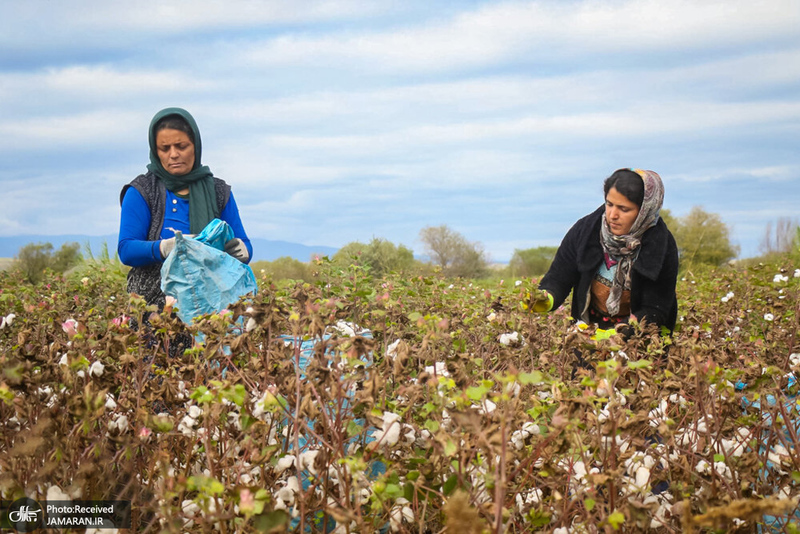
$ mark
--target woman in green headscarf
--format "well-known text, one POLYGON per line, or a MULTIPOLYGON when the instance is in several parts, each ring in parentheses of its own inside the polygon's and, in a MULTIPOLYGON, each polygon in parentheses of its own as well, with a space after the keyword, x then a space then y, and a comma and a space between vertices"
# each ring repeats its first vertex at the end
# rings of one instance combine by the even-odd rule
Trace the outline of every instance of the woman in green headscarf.
POLYGON ((140 175, 123 188, 120 196, 121 212, 118 251, 121 262, 132 267, 128 277, 128 291, 144 296, 148 304, 164 306, 165 298, 160 288, 160 271, 162 263, 174 246, 176 233, 197 234, 216 217, 231 225, 235 237, 225 245, 226 252, 247 264, 252 256, 252 247, 242 224, 230 186, 212 174, 211 169, 201 164, 202 146, 200 132, 194 119, 186 110, 179 108, 167 108, 154 115, 149 128, 150 162, 147 166, 147 173, 140 175))

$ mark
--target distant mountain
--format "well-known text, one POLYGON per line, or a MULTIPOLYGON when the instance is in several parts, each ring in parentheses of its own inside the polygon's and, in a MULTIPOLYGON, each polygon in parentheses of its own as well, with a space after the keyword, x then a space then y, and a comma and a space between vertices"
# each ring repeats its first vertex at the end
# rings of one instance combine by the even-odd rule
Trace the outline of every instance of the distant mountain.
MULTIPOLYGON (((93 256, 100 256, 104 247, 108 248, 108 253, 113 257, 116 252, 117 238, 116 233, 102 236, 70 235, 28 235, 0 237, 0 258, 13 258, 23 246, 32 243, 51 243, 56 251, 65 243, 77 242, 81 247, 81 251, 86 257, 86 249, 88 245, 93 256)), ((338 249, 334 247, 324 246, 310 246, 286 241, 251 238, 254 252, 253 261, 272 261, 278 258, 287 256, 306 263, 313 255, 332 256, 338 249)))

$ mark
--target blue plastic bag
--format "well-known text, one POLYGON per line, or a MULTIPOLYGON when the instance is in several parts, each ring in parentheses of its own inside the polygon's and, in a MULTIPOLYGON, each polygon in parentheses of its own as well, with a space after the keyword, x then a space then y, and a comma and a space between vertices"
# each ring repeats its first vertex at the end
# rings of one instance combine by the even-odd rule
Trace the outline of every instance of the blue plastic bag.
POLYGON ((222 250, 229 234, 232 239, 233 233, 228 224, 215 219, 194 239, 185 238, 180 232, 176 233, 175 247, 165 260, 161 270, 161 287, 164 294, 176 298, 177 316, 185 323, 190 324, 194 317, 221 311, 244 295, 257 292, 257 283, 251 268, 226 253, 222 250), (208 245, 199 239, 208 239, 208 245))
POLYGON ((221 251, 224 251, 225 243, 235 237, 234 233, 229 224, 219 219, 214 219, 193 239, 196 240, 221 251))

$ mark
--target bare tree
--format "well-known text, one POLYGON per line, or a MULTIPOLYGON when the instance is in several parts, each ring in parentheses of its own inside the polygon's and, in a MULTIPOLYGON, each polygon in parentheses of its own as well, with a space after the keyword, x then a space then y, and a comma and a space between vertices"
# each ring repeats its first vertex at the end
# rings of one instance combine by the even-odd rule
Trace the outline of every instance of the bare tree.
POLYGON ((798 222, 788 217, 779 217, 773 229, 773 222, 767 223, 765 234, 760 244, 759 249, 763 254, 780 253, 784 253, 791 252, 797 239, 798 231, 798 222))
POLYGON ((445 225, 434 227, 425 227, 420 232, 420 238, 427 252, 435 264, 441 267, 443 272, 450 276, 459 276, 469 278, 477 278, 486 274, 488 263, 483 247, 480 243, 471 243, 459 233, 452 230, 445 225))

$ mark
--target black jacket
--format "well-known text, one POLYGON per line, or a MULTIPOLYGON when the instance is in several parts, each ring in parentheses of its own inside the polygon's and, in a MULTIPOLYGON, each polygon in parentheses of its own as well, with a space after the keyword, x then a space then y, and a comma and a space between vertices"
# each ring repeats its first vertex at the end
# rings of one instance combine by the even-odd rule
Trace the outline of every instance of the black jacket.
MULTIPOLYGON (((671 332, 674 328, 677 316, 676 282, 679 264, 678 251, 674 238, 664 222, 660 218, 656 225, 644 233, 638 257, 634 262, 631 274, 631 313, 639 319, 667 327, 671 332)), ((586 320, 584 313, 588 308, 591 284, 603 259, 603 251, 600 239, 600 227, 604 210, 603 205, 594 212, 578 220, 565 236, 547 273, 538 286, 553 295, 553 308, 558 308, 573 291, 571 314, 572 318, 586 320)))

